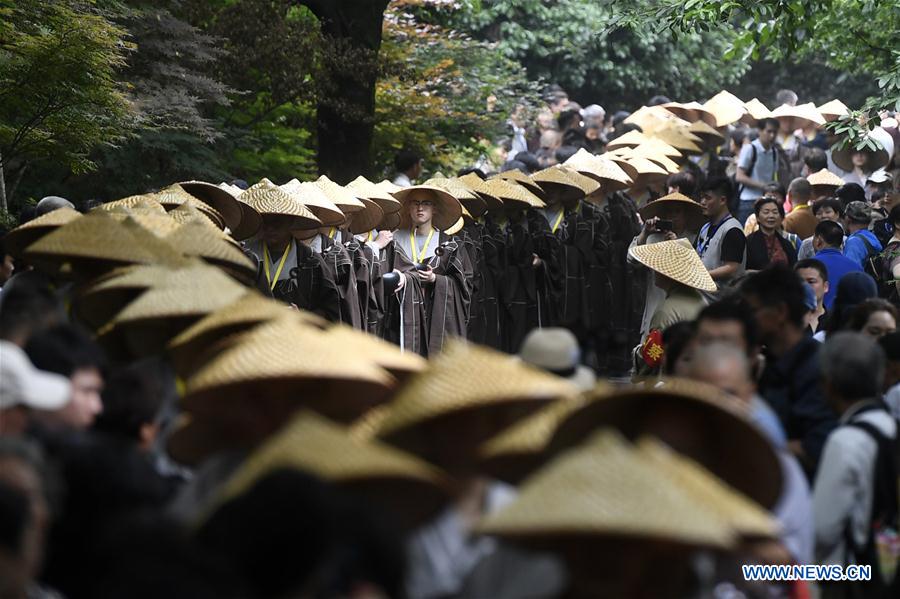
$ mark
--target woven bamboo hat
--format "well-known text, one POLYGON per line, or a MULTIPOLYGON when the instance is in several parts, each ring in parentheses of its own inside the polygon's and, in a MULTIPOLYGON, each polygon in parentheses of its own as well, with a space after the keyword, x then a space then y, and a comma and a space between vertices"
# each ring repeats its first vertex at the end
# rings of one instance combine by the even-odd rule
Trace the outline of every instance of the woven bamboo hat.
POLYGON ((47 271, 78 278, 89 279, 118 266, 133 264, 176 263, 183 261, 182 256, 163 240, 145 229, 132 219, 128 218, 120 222, 104 211, 93 211, 52 231, 26 248, 24 255, 33 264, 47 271))
POLYGON ((777 538, 780 532, 780 526, 771 514, 749 498, 732 488, 722 483, 710 484, 713 475, 694 461, 684 457, 652 437, 647 437, 640 440, 637 447, 642 456, 648 461, 657 465, 663 470, 684 490, 706 506, 718 517, 727 522, 732 529, 742 537, 751 538, 777 538))
POLYGON ((355 235, 367 233, 378 227, 384 219, 384 213, 377 202, 365 198, 359 198, 365 207, 362 211, 354 212, 350 217, 349 232, 355 235))
POLYGON ((652 270, 688 287, 710 292, 715 291, 717 287, 696 251, 687 240, 682 239, 630 247, 629 255, 652 270))
POLYGON ((655 130, 649 135, 653 138, 658 139, 675 148, 684 155, 694 154, 698 154, 702 153, 702 139, 690 132, 688 126, 683 127, 674 125, 664 127, 655 130))
POLYGON ((564 172, 579 188, 586 196, 593 194, 600 189, 600 183, 594 179, 585 175, 584 175, 573 168, 564 164, 558 164, 554 167, 564 172))
MULTIPOLYGON (((879 145, 879 149, 874 151, 869 149, 863 150, 869 157, 868 161, 865 169, 873 171, 885 166, 889 163, 894 150, 893 138, 886 130, 881 127, 876 127, 868 133, 867 138, 875 141, 879 145)), ((837 166, 846 171, 853 171, 852 156, 855 150, 854 144, 847 144, 845 147, 832 150, 832 160, 837 166)))
POLYGON ((716 118, 715 128, 720 128, 734 123, 740 120, 748 112, 743 103, 744 102, 729 92, 723 90, 711 98, 703 104, 704 108, 713 114, 716 118))
POLYGON ((787 132, 792 132, 798 129, 810 127, 818 127, 824 125, 825 120, 812 103, 807 103, 794 106, 784 104, 772 111, 772 117, 779 121, 781 130, 787 132))
MULTIPOLYGON (((641 144, 647 141, 650 137, 639 131, 631 130, 612 140, 610 140, 606 147, 607 151, 625 147, 633 147, 641 144)), ((680 152, 675 155, 680 156, 680 152)))
POLYGON ((680 171, 679 165, 674 161, 663 153, 659 151, 657 147, 651 144, 642 144, 630 149, 630 157, 637 157, 646 158, 654 162, 660 166, 670 174, 676 173, 680 171))
MULTIPOLYGON (((543 191, 541 197, 545 203, 555 201, 565 204, 570 204, 582 199, 587 195, 581 185, 565 170, 556 166, 552 166, 532 174, 532 179, 538 183, 543 191)), ((594 190, 599 186, 595 181, 591 180, 594 190)))
POLYGON ((626 159, 627 163, 633 167, 638 175, 634 178, 632 186, 637 188, 661 181, 665 180, 668 176, 668 171, 656 163, 649 159, 632 155, 626 159))
POLYGON ((262 223, 261 215, 254 209, 239 199, 244 190, 239 187, 224 182, 216 186, 226 191, 238 202, 242 215, 241 223, 236 231, 230 232, 234 238, 241 240, 250 238, 257 233, 262 223))
POLYGON ((385 215, 396 213, 401 210, 401 203, 388 192, 377 184, 360 175, 346 186, 350 190, 360 199, 368 199, 377 203, 385 215))
POLYGON ((374 335, 368 334, 342 324, 336 324, 325 329, 324 334, 337 346, 347 348, 362 357, 368 358, 375 364, 391 373, 399 380, 404 380, 413 374, 424 371, 428 364, 426 360, 417 354, 409 352, 402 352, 398 346, 382 340, 374 335))
POLYGON ((628 116, 623 122, 638 125, 645 134, 671 124, 682 124, 685 126, 689 126, 688 122, 676 116, 658 104, 657 106, 643 106, 628 116))
POLYGON ((511 484, 516 484, 542 466, 550 457, 546 450, 558 425, 573 412, 582 406, 586 400, 584 396, 578 395, 557 400, 533 415, 516 423, 479 447, 479 461, 481 470, 485 473, 511 484))
POLYGON ((628 160, 632 155, 632 147, 622 147, 611 151, 606 152, 603 156, 614 163, 620 169, 625 172, 629 180, 629 188, 635 185, 640 175, 637 170, 628 160))
POLYGON ((197 181, 187 181, 178 184, 187 192, 216 209, 223 217, 232 235, 237 239, 246 239, 253 236, 259 229, 261 225, 261 215, 251 207, 238 201, 236 196, 232 192, 212 183, 197 181))
POLYGON ((503 210, 503 201, 498 197, 492 194, 490 187, 481 177, 474 173, 469 173, 459 178, 459 181, 475 192, 484 202, 488 210, 493 211, 503 210))
POLYGON ((487 211, 487 204, 482 197, 471 188, 460 180, 456 178, 443 178, 435 177, 426 181, 424 185, 432 185, 444 189, 456 198, 471 217, 479 217, 487 211))
POLYGON ((772 118, 772 113, 761 101, 754 97, 753 99, 745 103, 744 106, 747 112, 741 120, 745 123, 753 127, 756 127, 758 121, 764 118, 772 118))
POLYGON ((133 209, 133 208, 154 210, 160 213, 165 213, 166 209, 156 198, 156 194, 145 194, 141 195, 135 195, 102 204, 92 210, 115 210, 121 208, 133 209))
MULTIPOLYGON (((595 436, 583 446, 561 456, 537 472, 520 486, 518 497, 506 507, 482 519, 476 528, 476 532, 562 551, 598 549, 598 543, 617 543, 625 539, 640 539, 651 545, 659 544, 681 552, 687 547, 732 548, 738 540, 734 529, 702 500, 687 491, 663 468, 648 459, 614 432, 605 432, 595 436)), ((708 489, 722 484, 712 476, 707 476, 704 482, 708 489)))
POLYGON ((152 209, 124 208, 125 207, 105 211, 116 220, 123 221, 128 217, 140 225, 145 229, 160 238, 164 238, 176 230, 182 225, 171 218, 165 213, 160 213, 152 209))
POLYGON ((656 217, 665 218, 666 210, 673 207, 684 210, 687 229, 693 231, 698 231, 706 221, 702 208, 699 203, 682 194, 676 192, 661 197, 646 204, 638 211, 644 221, 656 217))
POLYGON ((484 438, 475 440, 474 446, 466 449, 473 451, 514 419, 525 415, 555 399, 576 394, 578 389, 567 381, 534 368, 514 357, 460 341, 446 343, 443 352, 431 360, 429 368, 411 378, 390 404, 390 411, 379 428, 377 436, 400 447, 425 456, 430 454, 429 429, 449 423, 456 424, 489 415, 491 424, 482 431, 484 438))
POLYGON ((327 197, 345 214, 352 214, 356 212, 361 211, 365 208, 364 204, 357 198, 353 191, 347 189, 331 180, 327 176, 323 175, 313 183, 322 190, 327 197))
POLYGON ((701 122, 705 122, 708 126, 715 127, 717 122, 715 115, 696 101, 692 101, 685 104, 673 102, 662 104, 664 108, 678 117, 690 123, 701 122))
MULTIPOLYGON (((172 219, 175 223, 184 224, 190 222, 198 222, 218 233, 224 234, 221 228, 205 213, 198 210, 193 206, 186 203, 173 209, 167 213, 168 217, 172 219)), ((231 239, 226 233, 225 237, 231 239)))
MULTIPOLYGON (((248 292, 236 301, 204 317, 172 339, 168 345, 168 350, 177 371, 181 376, 186 376, 194 372, 204 357, 204 351, 220 340, 233 335, 244 332, 262 323, 275 320, 284 316, 288 308, 283 303, 269 299, 258 293, 248 292)), ((324 329, 327 322, 309 311, 295 311, 291 314, 305 324, 324 329)))
POLYGON ((98 331, 99 340, 108 347, 120 349, 135 356, 145 356, 160 352, 172 338, 202 317, 234 302, 248 291, 219 269, 208 265, 200 265, 190 268, 190 276, 175 269, 166 274, 154 269, 148 273, 157 279, 152 285, 126 306, 107 324, 98 331))
POLYGON ((6 234, 3 240, 5 251, 14 257, 19 258, 26 248, 54 230, 82 217, 81 213, 67 207, 63 207, 45 214, 21 225, 6 234))
POLYGON ((814 197, 820 197, 824 195, 832 195, 835 190, 844 184, 843 180, 826 168, 807 176, 807 180, 811 185, 814 197))
POLYGON ((780 497, 782 486, 782 473, 779 460, 770 442, 751 420, 746 405, 711 386, 679 379, 664 379, 662 386, 656 380, 609 393, 601 390, 591 395, 588 401, 559 424, 549 445, 548 452, 555 455, 584 441, 597 429, 611 426, 631 440, 648 433, 657 436, 677 451, 698 462, 733 487, 766 508, 772 508, 780 497), (690 428, 691 446, 685 446, 677 426, 690 428), (670 429, 674 436, 669 438, 670 429))
POLYGON ((708 147, 713 146, 717 146, 724 142, 725 137, 712 126, 703 121, 696 121, 690 126, 689 131, 703 140, 704 144, 708 147))
POLYGON ((542 196, 543 192, 541 185, 530 176, 516 169, 512 169, 498 173, 487 179, 490 180, 497 178, 516 183, 527 188, 532 193, 539 197, 542 196))
POLYGON ((524 186, 509 180, 498 178, 490 178, 484 182, 491 194, 501 199, 505 207, 522 209, 533 208, 541 208, 545 206, 544 202, 537 196, 532 193, 524 186))
POLYGON ((297 179, 293 179, 279 188, 302 204, 320 220, 323 226, 329 227, 342 225, 346 220, 343 212, 325 193, 319 186, 311 182, 300 183, 297 179))
POLYGON ((311 211, 292 194, 287 192, 275 185, 267 179, 263 179, 242 193, 240 199, 258 212, 263 216, 270 215, 275 215, 293 217, 292 229, 306 229, 319 227, 322 223, 311 211))
MULTIPOLYGON (((175 184, 161 190, 153 195, 154 199, 157 201, 168 211, 184 204, 191 206, 208 216, 221 230, 228 226, 227 218, 215 208, 189 193, 179 185, 175 184)), ((239 219, 240 212, 238 207, 230 212, 230 218, 235 219, 235 213, 239 219)))
POLYGON ((184 224, 165 237, 166 241, 185 256, 194 257, 199 257, 212 264, 219 266, 239 279, 250 283, 255 278, 257 271, 256 265, 237 247, 230 241, 227 235, 208 226, 196 220, 184 224))
POLYGON ((827 122, 836 120, 849 114, 849 108, 839 100, 834 99, 818 107, 817 110, 827 122))
POLYGON ((302 410, 278 432, 252 453, 222 488, 220 499, 226 501, 242 494, 270 472, 284 468, 296 469, 307 472, 350 492, 362 499, 405 520, 403 524, 408 527, 420 525, 435 515, 438 510, 450 500, 451 483, 446 475, 433 466, 413 456, 374 440, 362 441, 349 434, 346 428, 310 411, 302 410))
POLYGON ((459 201, 451 194, 442 188, 426 185, 417 185, 402 189, 393 195, 402 203, 403 207, 400 213, 400 229, 406 229, 411 227, 411 222, 408 205, 412 200, 421 201, 430 200, 434 203, 433 224, 435 228, 442 231, 450 228, 458 221, 462 214, 462 207, 459 201))
POLYGON ((251 397, 261 400, 288 401, 307 406, 336 420, 350 422, 372 407, 382 402, 395 384, 394 378, 368 358, 356 354, 351 348, 336 346, 324 332, 287 314, 284 318, 266 322, 231 339, 229 346, 204 365, 187 380, 184 404, 186 409, 193 410, 205 404, 213 408, 220 401, 223 409, 227 408, 227 400, 251 397))
POLYGON ((580 173, 597 181, 604 190, 613 191, 627 188, 631 182, 630 177, 613 161, 606 156, 594 155, 581 148, 563 164, 576 170, 580 173))

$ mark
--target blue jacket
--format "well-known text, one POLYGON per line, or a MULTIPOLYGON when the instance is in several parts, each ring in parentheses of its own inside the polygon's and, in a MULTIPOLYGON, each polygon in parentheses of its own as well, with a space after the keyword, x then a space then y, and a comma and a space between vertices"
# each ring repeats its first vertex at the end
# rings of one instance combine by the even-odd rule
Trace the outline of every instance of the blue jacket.
POLYGON ((848 236, 844 246, 843 254, 863 268, 865 260, 869 254, 868 248, 863 240, 863 236, 867 240, 872 247, 874 252, 881 252, 883 248, 881 243, 872 231, 866 230, 860 230, 848 236))
POLYGON ((844 255, 838 250, 834 248, 824 248, 815 255, 814 258, 824 263, 827 269, 829 290, 825 295, 823 301, 826 309, 830 310, 834 300, 840 279, 849 272, 860 272, 864 270, 860 265, 844 255))

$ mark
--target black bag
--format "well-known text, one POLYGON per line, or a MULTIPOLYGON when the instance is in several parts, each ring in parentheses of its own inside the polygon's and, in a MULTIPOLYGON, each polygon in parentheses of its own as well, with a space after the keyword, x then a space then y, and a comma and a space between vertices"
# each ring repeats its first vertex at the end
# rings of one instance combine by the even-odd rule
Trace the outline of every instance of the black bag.
POLYGON ((863 264, 865 272, 874 278, 877 284, 879 297, 886 299, 896 305, 900 305, 900 295, 897 291, 890 265, 893 259, 900 254, 900 242, 889 243, 880 253, 864 236, 860 236, 867 250, 867 254, 863 264))

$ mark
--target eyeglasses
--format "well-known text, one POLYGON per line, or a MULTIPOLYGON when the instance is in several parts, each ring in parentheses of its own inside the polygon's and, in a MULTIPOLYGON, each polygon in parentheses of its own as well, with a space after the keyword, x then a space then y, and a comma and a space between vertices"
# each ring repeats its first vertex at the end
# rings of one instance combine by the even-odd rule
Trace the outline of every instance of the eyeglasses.
POLYGON ((410 202, 410 204, 416 207, 425 207, 430 208, 434 205, 432 201, 431 200, 417 201, 414 200, 410 202))

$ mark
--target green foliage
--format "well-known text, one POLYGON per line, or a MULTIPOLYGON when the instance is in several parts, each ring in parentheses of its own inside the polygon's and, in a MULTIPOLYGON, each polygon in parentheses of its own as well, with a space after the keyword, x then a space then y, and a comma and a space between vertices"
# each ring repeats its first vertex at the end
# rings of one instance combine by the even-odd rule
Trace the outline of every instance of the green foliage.
POLYGON ((4 0, 0 5, 0 165, 7 169, 15 162, 21 163, 37 159, 50 159, 66 165, 76 172, 83 172, 95 166, 88 155, 96 146, 120 141, 129 131, 132 124, 130 107, 116 72, 124 66, 129 45, 125 40, 125 31, 114 23, 92 3, 64 0, 49 2, 38 0, 4 0))
POLYGON ((560 0, 556 2, 537 0, 462 0, 449 9, 444 3, 427 3, 416 10, 420 18, 467 32, 479 39, 497 43, 498 52, 526 66, 530 78, 559 84, 573 96, 586 102, 600 102, 609 108, 620 107, 630 108, 644 103, 649 96, 660 93, 683 99, 703 98, 736 81, 748 66, 743 61, 724 61, 720 58, 735 34, 723 31, 694 32, 677 40, 667 31, 616 29, 616 14, 607 3, 593 0, 560 0))

